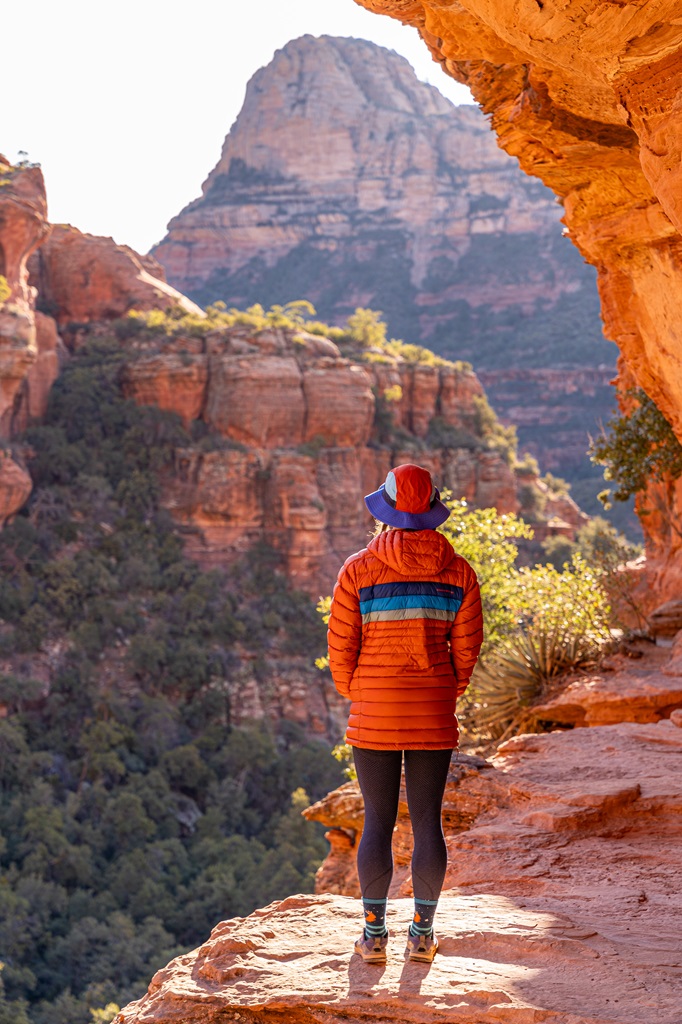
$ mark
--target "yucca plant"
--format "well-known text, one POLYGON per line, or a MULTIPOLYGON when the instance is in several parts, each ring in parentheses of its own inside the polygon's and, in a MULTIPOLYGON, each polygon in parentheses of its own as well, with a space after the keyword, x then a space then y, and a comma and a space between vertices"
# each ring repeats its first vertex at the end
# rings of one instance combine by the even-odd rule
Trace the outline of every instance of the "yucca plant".
POLYGON ((490 657, 479 663, 473 675, 469 705, 468 719, 476 732, 486 734, 497 741, 531 721, 532 715, 529 710, 551 680, 568 671, 594 661, 602 638, 593 634, 572 635, 559 628, 548 629, 541 624, 536 624, 499 645, 490 657))

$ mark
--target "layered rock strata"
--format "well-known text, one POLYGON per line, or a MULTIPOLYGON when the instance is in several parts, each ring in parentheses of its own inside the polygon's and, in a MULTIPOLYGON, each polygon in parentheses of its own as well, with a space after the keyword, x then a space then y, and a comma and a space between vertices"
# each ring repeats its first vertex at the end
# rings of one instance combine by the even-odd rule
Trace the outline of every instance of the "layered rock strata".
POLYGON ((600 384, 585 403, 571 380, 556 369, 583 372, 587 382, 601 364, 615 370, 615 348, 602 339, 594 274, 562 235, 559 207, 549 191, 522 174, 515 160, 499 150, 485 118, 474 106, 455 107, 417 77, 403 57, 363 40, 307 36, 290 42, 248 84, 244 106, 225 140, 220 160, 208 177, 198 198, 170 222, 167 237, 153 250, 173 284, 203 304, 221 299, 239 307, 309 298, 326 321, 341 324, 357 305, 382 309, 393 335, 424 344, 446 357, 470 359, 476 370, 555 370, 551 395, 536 387, 531 398, 541 429, 526 429, 526 380, 508 376, 505 390, 516 389, 503 415, 522 426, 546 463, 562 475, 575 475, 576 449, 583 464, 589 430, 608 415, 614 396, 600 384), (570 434, 567 445, 565 417, 558 416, 556 404, 569 410, 570 434))
MULTIPOLYGON (((524 170, 544 181, 563 201, 568 234, 586 259, 596 267, 606 332, 620 347, 626 370, 662 410, 682 440, 682 376, 679 372, 682 314, 680 160, 680 114, 675 98, 682 73, 682 30, 676 5, 669 0, 617 6, 586 0, 566 6, 553 1, 519 4, 510 0, 464 0, 450 5, 428 0, 359 0, 362 6, 416 26, 443 70, 467 84, 490 119, 503 149, 518 158, 524 170)), ((663 595, 670 588, 663 577, 679 581, 682 559, 676 528, 669 528, 655 551, 661 570, 657 583, 663 595)), ((673 515, 677 524, 680 508, 675 501, 673 515)))
POLYGON ((502 452, 489 446, 479 425, 477 405, 485 395, 473 371, 452 364, 428 365, 384 357, 382 363, 343 359, 337 346, 327 338, 288 329, 255 329, 237 325, 200 338, 150 339, 136 343, 124 373, 124 391, 137 401, 177 412, 188 423, 199 420, 207 434, 203 441, 176 451, 174 469, 165 481, 164 502, 183 530, 188 554, 206 565, 227 565, 258 540, 264 539, 284 553, 288 575, 297 584, 316 593, 329 588, 343 559, 366 542, 372 523, 361 498, 382 483, 390 466, 415 459, 431 470, 440 484, 477 506, 496 506, 501 512, 518 510, 517 481, 502 452))
MULTIPOLYGON (((204 312, 165 282, 163 268, 150 257, 140 257, 126 246, 117 246, 112 240, 83 234, 69 226, 52 227, 47 220, 47 205, 42 172, 38 166, 23 164, 14 167, 0 156, 0 439, 11 440, 45 415, 50 390, 80 330, 90 323, 111 321, 133 308, 143 311, 178 307, 201 318, 204 312)), ((20 450, 13 455, 4 452, 0 472, 0 525, 8 522, 30 496, 31 482, 20 450)))
POLYGON ((597 434, 598 417, 605 417, 614 403, 613 379, 615 374, 613 367, 603 366, 576 368, 543 368, 477 369, 477 373, 496 412, 505 423, 512 423, 516 426, 520 452, 528 452, 541 462, 543 470, 573 478, 585 470, 587 431, 597 434))

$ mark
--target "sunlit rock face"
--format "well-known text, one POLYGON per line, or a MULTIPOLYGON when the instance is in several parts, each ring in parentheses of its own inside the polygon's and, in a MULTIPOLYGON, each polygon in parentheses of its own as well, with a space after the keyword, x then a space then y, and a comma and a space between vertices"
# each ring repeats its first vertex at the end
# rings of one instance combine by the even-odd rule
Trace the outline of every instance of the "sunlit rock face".
MULTIPOLYGON (((452 75, 468 85, 490 119, 502 148, 518 158, 524 170, 546 183, 564 203, 566 227, 574 244, 597 271, 606 334, 619 345, 626 374, 642 386, 668 418, 682 439, 682 262, 681 113, 677 98, 682 77, 682 28, 678 5, 671 0, 642 4, 606 4, 591 0, 565 4, 554 1, 520 3, 510 0, 463 0, 446 4, 430 0, 358 0, 364 7, 417 26, 434 57, 452 75)), ((646 527, 649 548, 657 563, 656 582, 663 595, 669 590, 665 574, 679 579, 682 557, 675 528, 680 517, 674 495, 665 494, 664 532, 646 527)))
POLYGON ((31 263, 31 282, 38 289, 41 305, 52 314, 63 329, 71 324, 107 320, 122 316, 130 309, 145 311, 179 306, 189 312, 200 313, 199 309, 183 295, 166 283, 163 268, 150 257, 142 257, 129 247, 116 244, 112 238, 87 234, 70 225, 58 225, 53 228, 49 238, 35 255, 31 263))
MULTIPOLYGON (((0 155, 0 275, 2 279, 0 291, 0 437, 5 442, 16 433, 18 419, 25 421, 30 406, 33 416, 44 413, 46 396, 57 373, 57 339, 54 321, 35 313, 35 290, 29 286, 27 263, 30 255, 44 240, 50 231, 43 177, 39 167, 24 165, 14 167, 0 155)), ((0 461, 0 526, 4 525, 24 504, 31 492, 31 480, 19 453, 2 450, 0 461)))
POLYGON ((30 254, 43 242, 50 230, 47 220, 47 208, 43 176, 39 168, 31 166, 12 166, 0 155, 0 276, 4 277, 6 294, 0 295, 0 434, 6 438, 10 432, 14 400, 29 370, 37 360, 36 328, 34 312, 35 292, 29 287, 27 264, 30 254))
MULTIPOLYGON (((500 450, 488 446, 480 425, 478 404, 485 396, 477 376, 464 365, 411 363, 399 358, 374 363, 344 358, 334 341, 299 330, 272 328, 260 330, 239 325, 209 333, 205 338, 165 337, 136 341, 123 372, 124 393, 138 402, 177 412, 188 426, 205 430, 204 441, 177 450, 174 464, 164 477, 164 503, 182 529, 188 554, 206 566, 228 565, 256 542, 265 540, 283 554, 287 572, 293 583, 316 594, 328 591, 343 560, 367 542, 373 524, 362 497, 377 488, 393 465, 416 461, 430 469, 439 485, 479 507, 496 506, 502 513, 517 511, 519 482, 500 450), (383 397, 393 389, 395 397, 390 403, 383 397)), ((550 514, 571 517, 564 509, 552 509, 550 514)))
POLYGON ((430 86, 418 81, 409 64, 397 54, 362 40, 307 36, 288 43, 249 83, 242 111, 226 137, 221 158, 203 185, 202 195, 171 221, 166 238, 153 250, 174 285, 202 304, 220 299, 237 306, 310 298, 326 321, 339 324, 359 305, 382 309, 392 335, 424 344, 449 358, 464 358, 488 373, 486 389, 504 419, 518 424, 521 442, 555 472, 573 475, 585 459, 587 431, 606 416, 614 398, 608 384, 615 368, 616 348, 602 337, 594 272, 562 235, 561 208, 549 190, 520 171, 517 162, 499 148, 485 116, 474 106, 455 107, 430 86), (550 397, 541 386, 531 395, 537 422, 518 414, 528 397, 522 378, 531 370, 562 367, 550 397), (557 384, 586 367, 599 382, 584 406, 571 378, 557 395, 557 384))

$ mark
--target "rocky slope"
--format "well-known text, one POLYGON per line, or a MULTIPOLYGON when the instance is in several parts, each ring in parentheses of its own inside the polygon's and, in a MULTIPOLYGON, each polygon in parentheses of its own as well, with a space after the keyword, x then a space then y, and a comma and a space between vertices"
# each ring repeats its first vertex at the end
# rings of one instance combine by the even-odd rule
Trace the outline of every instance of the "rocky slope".
MULTIPOLYGON (((611 703, 610 724, 515 738, 505 743, 491 761, 457 754, 451 769, 443 808, 450 865, 438 912, 441 952, 431 968, 403 961, 403 936, 411 912, 409 866, 411 843, 404 793, 394 843, 396 870, 388 919, 393 938, 386 968, 361 964, 350 953, 359 922, 354 853, 363 822, 357 785, 350 782, 305 813, 331 826, 332 853, 318 875, 318 897, 294 896, 240 919, 219 923, 204 946, 174 961, 154 977, 146 996, 121 1011, 117 1024, 238 1019, 309 1021, 313 1020, 382 1019, 417 1022, 438 1021, 580 1024, 632 1024, 653 1020, 674 1024, 679 1018, 678 986, 682 949, 677 920, 682 905, 679 897, 682 730, 682 689, 678 652, 642 648, 634 671, 622 659, 611 662, 613 689, 622 692, 619 710, 611 703), (649 696, 660 690, 666 703, 642 705, 639 685, 646 676, 649 696)), ((596 707, 588 681, 573 701, 596 707)))
POLYGON ((505 419, 523 426, 524 441, 540 453, 543 464, 574 477, 576 458, 584 464, 587 431, 612 407, 612 392, 605 386, 615 366, 615 349, 601 337, 594 273, 562 236, 561 211, 550 191, 529 179, 497 145, 486 120, 476 107, 455 107, 433 88, 418 81, 405 59, 363 40, 307 36, 290 42, 249 83, 243 108, 225 141, 222 154, 197 199, 171 221, 167 237, 153 250, 174 285, 203 304, 221 299, 238 306, 308 297, 327 321, 340 324, 359 304, 383 310, 393 335, 426 345, 449 358, 466 358, 485 373, 493 405, 503 398, 505 419), (517 414, 526 402, 525 384, 507 371, 559 368, 550 397, 534 392, 534 423, 517 414), (580 402, 581 374, 572 375, 561 393, 565 368, 585 368, 601 382, 587 402, 580 402))
MULTIPOLYGON (((359 0, 362 6, 416 26, 443 70, 468 84, 492 122, 502 148, 518 158, 525 172, 542 180, 563 202, 568 233, 584 257, 596 267, 606 333, 619 345, 625 369, 658 405, 682 439, 682 379, 679 374, 680 252, 682 224, 682 192, 679 187, 680 115, 676 99, 681 73, 682 30, 677 5, 670 0, 614 6, 591 0, 565 5, 553 2, 519 4, 511 0, 469 0, 445 5, 436 0, 359 0)), ((668 525, 665 539, 648 547, 659 568, 659 582, 671 595, 679 589, 682 547, 678 528, 679 508, 675 494, 662 494, 668 525)))

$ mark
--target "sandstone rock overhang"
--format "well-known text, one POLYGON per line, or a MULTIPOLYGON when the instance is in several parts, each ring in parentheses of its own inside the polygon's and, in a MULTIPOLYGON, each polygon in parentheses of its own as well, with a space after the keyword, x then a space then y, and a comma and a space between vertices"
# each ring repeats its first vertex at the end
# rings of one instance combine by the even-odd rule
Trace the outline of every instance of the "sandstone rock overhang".
POLYGON ((682 73, 682 27, 673 2, 660 2, 615 7, 590 0, 568 5, 553 1, 520 4, 507 0, 445 4, 423 0, 358 0, 360 5, 416 26, 444 70, 466 84, 491 118, 501 146, 517 157, 525 171, 542 179, 564 201, 567 230, 586 258, 598 267, 606 334, 617 342, 635 375, 682 435, 682 380, 670 361, 674 354, 665 339, 678 339, 680 289, 670 288, 681 272, 677 262, 682 224, 682 190, 679 186, 680 115, 674 103, 682 73))
MULTIPOLYGON (((682 441, 682 142, 682 114, 677 100, 682 82, 682 21, 675 0, 617 4, 583 0, 568 4, 557 0, 356 0, 362 6, 416 27, 443 70, 468 86, 490 119, 501 147, 518 158, 523 169, 549 186, 564 203, 566 231, 585 258, 597 268, 605 333, 621 350, 621 378, 641 386, 660 408, 682 441)), ((649 503, 656 510, 645 523, 651 574, 661 599, 675 595, 682 565, 682 537, 675 528, 681 519, 682 493, 679 486, 665 489, 649 503)))

